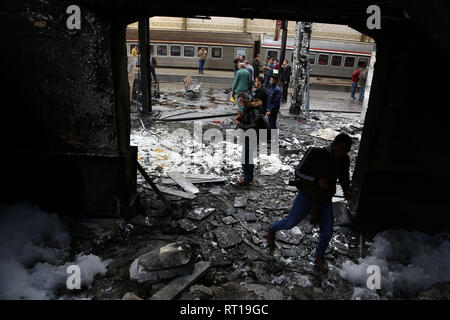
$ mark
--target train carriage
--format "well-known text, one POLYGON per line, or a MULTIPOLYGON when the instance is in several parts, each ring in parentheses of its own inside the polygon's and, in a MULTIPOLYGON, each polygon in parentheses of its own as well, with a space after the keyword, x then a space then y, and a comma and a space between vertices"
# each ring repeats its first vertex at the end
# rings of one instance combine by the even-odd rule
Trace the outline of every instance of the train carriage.
MULTIPOLYGON (((340 40, 333 40, 311 39, 309 58, 311 66, 311 75, 316 76, 339 78, 350 78, 353 71, 359 66, 364 68, 368 66, 374 43, 362 43, 340 40)), ((263 35, 261 41, 261 55, 264 60, 267 57, 274 57, 279 59, 281 48, 281 40, 274 41, 273 36, 267 35, 263 35)), ((294 37, 288 37, 287 40, 285 58, 292 63, 293 59, 294 43, 294 37)))
MULTIPOLYGON (((163 67, 188 68, 198 68, 198 62, 197 53, 201 47, 207 48, 208 58, 205 64, 205 69, 226 70, 233 70, 234 63, 233 62, 238 53, 242 54, 252 60, 254 53, 254 44, 251 33, 235 33, 213 32, 162 30, 152 30, 150 33, 150 49, 157 61, 158 66, 163 67)), ((138 45, 138 30, 134 29, 127 29, 127 49, 129 54, 134 45, 138 45)))
MULTIPOLYGON (((246 56, 248 60, 252 62, 255 52, 260 52, 264 63, 266 57, 274 57, 279 59, 281 48, 281 39, 274 41, 273 36, 263 34, 259 41, 255 41, 250 33, 209 32, 178 30, 151 30, 150 35, 150 48, 157 61, 158 67, 189 68, 198 68, 198 62, 197 53, 201 47, 205 47, 209 55, 205 65, 205 69, 224 70, 233 70, 234 65, 233 61, 238 53, 246 56)), ((364 67, 368 66, 374 43, 360 43, 352 41, 319 39, 311 39, 309 58, 311 66, 311 75, 315 76, 339 78, 351 78, 352 71, 359 66, 364 67)), ((138 44, 138 29, 127 29, 127 48, 129 55, 133 46, 138 44)), ((294 37, 288 37, 285 56, 288 61, 293 62, 294 37)))

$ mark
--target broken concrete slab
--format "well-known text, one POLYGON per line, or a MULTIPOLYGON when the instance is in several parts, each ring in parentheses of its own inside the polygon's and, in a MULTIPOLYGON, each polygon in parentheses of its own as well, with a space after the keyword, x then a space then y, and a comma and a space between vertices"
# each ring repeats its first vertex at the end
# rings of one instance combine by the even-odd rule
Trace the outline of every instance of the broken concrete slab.
POLYGON ((195 264, 192 274, 185 275, 174 279, 167 285, 154 294, 149 300, 171 300, 175 299, 180 296, 181 293, 187 289, 204 274, 209 268, 211 264, 209 261, 200 261, 195 264))
POLYGON ((234 207, 237 208, 244 208, 246 207, 248 202, 248 197, 244 195, 242 196, 236 196, 234 202, 234 207))
POLYGON ((244 215, 244 220, 248 222, 256 222, 258 220, 255 214, 250 212, 245 212, 244 215))
POLYGON ((201 285, 193 285, 189 290, 189 292, 200 295, 200 298, 208 298, 213 296, 214 294, 211 288, 201 285))
POLYGON ((122 300, 144 300, 135 294, 136 293, 131 292, 127 292, 122 298, 122 300))
POLYGON ((325 129, 320 129, 315 131, 311 133, 311 136, 314 136, 323 139, 331 141, 332 140, 339 134, 339 132, 330 128, 323 128, 325 129))
POLYGON ((195 224, 188 219, 185 218, 185 219, 178 220, 178 223, 181 228, 189 232, 194 230, 198 227, 195 224))
POLYGON ((189 212, 187 216, 189 218, 197 220, 201 220, 203 219, 212 213, 217 209, 214 208, 198 208, 194 210, 189 212))
POLYGON ((181 187, 187 192, 190 193, 196 194, 200 193, 199 189, 193 185, 193 184, 186 180, 182 173, 175 172, 168 172, 167 175, 181 187))
POLYGON ((281 230, 277 232, 275 236, 276 240, 290 244, 297 244, 301 241, 304 236, 304 234, 298 226, 295 226, 295 227, 289 230, 281 230))
POLYGON ((261 242, 261 241, 257 236, 253 235, 252 236, 252 241, 255 245, 259 245, 261 242))
POLYGON ((196 195, 192 193, 186 192, 181 191, 167 187, 161 185, 157 185, 157 187, 161 192, 172 195, 180 197, 187 199, 192 199, 196 198, 196 195))
POLYGON ((274 288, 269 288, 269 287, 265 285, 255 284, 244 284, 243 287, 247 289, 249 291, 253 292, 265 300, 282 300, 284 296, 283 295, 280 291, 274 288))
POLYGON ((215 231, 215 235, 217 239, 219 246, 223 249, 231 247, 236 245, 243 241, 242 240, 242 239, 236 231, 232 228, 225 227, 221 227, 216 230, 215 231))
POLYGON ((130 270, 130 278, 137 280, 140 282, 157 282, 164 279, 173 278, 173 277, 190 273, 193 269, 193 265, 190 263, 191 259, 191 248, 189 245, 182 242, 176 242, 161 246, 135 259, 131 265, 130 270))
POLYGON ((231 216, 227 216, 227 217, 222 218, 222 221, 225 222, 223 223, 227 225, 232 224, 237 222, 237 220, 231 216))

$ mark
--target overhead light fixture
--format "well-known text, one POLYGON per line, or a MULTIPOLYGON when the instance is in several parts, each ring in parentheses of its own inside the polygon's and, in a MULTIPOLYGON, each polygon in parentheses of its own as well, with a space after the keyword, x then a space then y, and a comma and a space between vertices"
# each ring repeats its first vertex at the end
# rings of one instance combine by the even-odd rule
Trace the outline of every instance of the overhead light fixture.
POLYGON ((211 20, 211 18, 212 17, 208 16, 195 15, 194 18, 202 19, 206 19, 211 20))

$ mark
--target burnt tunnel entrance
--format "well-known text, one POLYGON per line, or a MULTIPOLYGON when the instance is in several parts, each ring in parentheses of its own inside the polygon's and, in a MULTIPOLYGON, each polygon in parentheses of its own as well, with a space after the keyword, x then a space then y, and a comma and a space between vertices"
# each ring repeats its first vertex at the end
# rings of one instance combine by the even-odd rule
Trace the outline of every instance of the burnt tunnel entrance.
POLYGON ((358 156, 352 180, 355 191, 350 204, 355 227, 360 229, 409 228, 432 231, 446 229, 449 223, 446 181, 450 179, 445 109, 442 99, 446 91, 446 82, 436 81, 435 74, 448 74, 450 49, 445 32, 448 28, 447 10, 442 10, 434 0, 426 4, 385 1, 379 1, 381 25, 379 29, 369 29, 367 24, 369 0, 356 3, 328 1, 326 6, 310 1, 298 1, 288 9, 262 6, 234 0, 225 8, 219 3, 209 3, 207 8, 196 8, 185 2, 108 1, 86 0, 70 2, 26 1, 22 3, 7 0, 1 7, 1 26, 5 34, 4 41, 12 46, 10 50, 2 50, 3 106, 1 121, 2 155, 2 202, 32 201, 52 210, 80 215, 133 215, 136 204, 137 149, 130 145, 130 94, 127 72, 126 28, 128 24, 154 16, 171 16, 178 17, 213 16, 309 21, 347 25, 376 40, 376 63, 358 156), (78 5, 81 10, 81 29, 68 29, 66 23, 69 5, 78 5))

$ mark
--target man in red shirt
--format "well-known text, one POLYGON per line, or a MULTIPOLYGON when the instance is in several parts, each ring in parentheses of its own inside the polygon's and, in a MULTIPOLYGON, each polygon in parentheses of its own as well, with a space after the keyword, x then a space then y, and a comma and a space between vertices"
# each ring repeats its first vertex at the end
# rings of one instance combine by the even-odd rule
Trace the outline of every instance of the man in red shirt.
POLYGON ((352 81, 351 98, 354 99, 355 99, 355 94, 359 79, 361 70, 362 69, 361 66, 357 66, 359 67, 352 73, 352 81))

